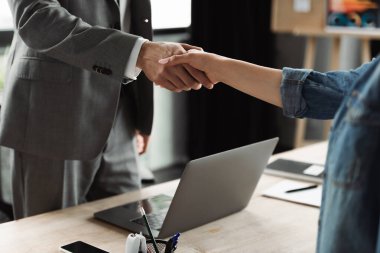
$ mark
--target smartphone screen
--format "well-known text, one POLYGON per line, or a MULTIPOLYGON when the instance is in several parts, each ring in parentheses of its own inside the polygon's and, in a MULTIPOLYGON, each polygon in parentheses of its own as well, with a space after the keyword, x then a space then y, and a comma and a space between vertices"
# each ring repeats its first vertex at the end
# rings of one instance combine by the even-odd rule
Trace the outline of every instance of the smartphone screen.
POLYGON ((81 241, 77 241, 63 246, 62 245, 60 249, 62 252, 69 253, 110 253, 86 243, 81 241))

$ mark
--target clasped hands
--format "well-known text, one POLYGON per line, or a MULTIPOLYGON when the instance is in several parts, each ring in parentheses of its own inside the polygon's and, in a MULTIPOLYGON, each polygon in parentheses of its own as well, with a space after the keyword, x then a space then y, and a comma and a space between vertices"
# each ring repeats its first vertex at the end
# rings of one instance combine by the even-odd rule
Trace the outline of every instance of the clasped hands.
POLYGON ((203 86, 209 89, 213 88, 213 87, 217 81, 211 77, 199 66, 191 62, 188 62, 189 58, 188 57, 182 58, 179 56, 184 56, 195 55, 199 52, 203 51, 201 48, 183 43, 173 43, 153 42, 147 41, 142 45, 139 56, 137 60, 137 67, 141 68, 147 77, 157 85, 175 92, 188 91, 192 89, 197 90, 203 86))

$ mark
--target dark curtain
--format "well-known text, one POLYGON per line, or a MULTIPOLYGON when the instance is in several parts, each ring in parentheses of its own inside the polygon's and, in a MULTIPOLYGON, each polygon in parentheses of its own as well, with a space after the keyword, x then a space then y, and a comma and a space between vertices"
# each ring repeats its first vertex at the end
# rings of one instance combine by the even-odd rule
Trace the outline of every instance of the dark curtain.
MULTIPOLYGON (((193 159, 277 136, 278 132, 275 116, 277 109, 273 106, 237 91, 223 84, 219 84, 212 90, 193 91, 189 93, 188 105, 189 111, 189 151, 190 159, 193 159)), ((191 43, 202 47, 207 51, 242 60, 266 66, 274 66, 274 37, 270 30, 271 1, 265 0, 237 0, 233 1, 217 0, 192 0, 192 18, 191 43)))

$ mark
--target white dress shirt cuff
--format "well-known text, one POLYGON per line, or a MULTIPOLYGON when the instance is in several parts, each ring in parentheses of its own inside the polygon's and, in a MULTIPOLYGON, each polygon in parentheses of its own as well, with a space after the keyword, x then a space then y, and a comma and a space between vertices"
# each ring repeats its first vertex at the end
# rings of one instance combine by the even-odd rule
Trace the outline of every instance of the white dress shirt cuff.
POLYGON ((133 80, 136 80, 138 75, 140 74, 142 70, 140 68, 136 67, 138 56, 140 52, 142 46, 142 44, 149 40, 142 38, 138 38, 132 50, 126 66, 125 72, 124 72, 126 77, 133 80))

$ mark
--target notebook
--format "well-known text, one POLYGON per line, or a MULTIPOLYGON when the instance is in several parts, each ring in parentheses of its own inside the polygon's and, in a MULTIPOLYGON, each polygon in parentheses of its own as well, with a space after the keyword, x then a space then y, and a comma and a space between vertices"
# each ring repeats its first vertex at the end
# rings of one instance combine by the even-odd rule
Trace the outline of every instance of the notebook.
POLYGON ((267 165, 265 172, 266 174, 300 180, 304 181, 317 183, 321 184, 323 181, 324 165, 318 164, 314 164, 285 159, 278 159, 267 165))
POLYGON ((297 203, 316 207, 320 207, 321 203, 322 195, 322 185, 319 185, 315 188, 299 191, 288 193, 286 191, 298 189, 314 185, 313 183, 302 182, 298 181, 288 180, 283 180, 273 186, 262 193, 263 196, 284 200, 297 203))

